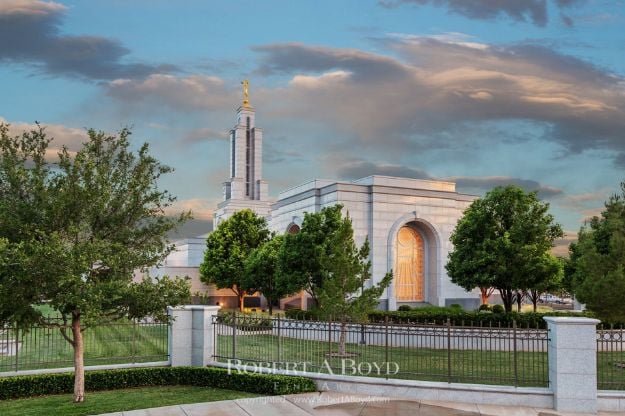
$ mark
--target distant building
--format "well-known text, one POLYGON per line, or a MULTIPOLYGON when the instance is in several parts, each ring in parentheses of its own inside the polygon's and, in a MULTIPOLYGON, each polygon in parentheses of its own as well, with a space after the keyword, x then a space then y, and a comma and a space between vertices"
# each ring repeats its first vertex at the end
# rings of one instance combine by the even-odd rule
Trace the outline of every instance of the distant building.
MULTIPOLYGON (((393 310, 403 304, 414 306, 429 304, 443 306, 457 303, 469 308, 475 308, 480 304, 477 292, 468 292, 451 282, 444 267, 452 246, 449 240, 454 227, 466 208, 477 197, 456 192, 455 183, 373 175, 354 181, 313 180, 280 193, 276 202, 268 198, 268 184, 262 177, 262 130, 255 124, 255 109, 245 102, 237 111, 236 126, 230 131, 230 178, 223 186, 224 200, 218 206, 214 216, 214 228, 238 210, 248 208, 267 219, 270 229, 278 233, 298 232, 306 212, 318 212, 324 207, 341 204, 352 219, 356 243, 361 245, 367 237, 371 243, 372 281, 377 284, 390 269, 394 274, 393 282, 381 297, 379 308, 393 310)), ((211 304, 219 303, 223 305, 236 306, 237 298, 230 289, 218 290, 200 283, 198 269, 203 259, 206 235, 177 242, 177 251, 169 256, 163 266, 152 271, 152 275, 187 275, 193 279, 192 292, 202 292, 211 304)), ((302 296, 285 299, 293 306, 306 307, 306 299, 302 296)))

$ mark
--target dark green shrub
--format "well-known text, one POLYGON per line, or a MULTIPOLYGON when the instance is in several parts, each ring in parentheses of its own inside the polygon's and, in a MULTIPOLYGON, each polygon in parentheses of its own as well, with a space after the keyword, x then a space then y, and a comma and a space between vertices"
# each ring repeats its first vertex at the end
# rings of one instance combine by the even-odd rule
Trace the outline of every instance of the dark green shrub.
POLYGON ((400 311, 409 311, 413 309, 408 305, 402 305, 400 306, 399 306, 397 310, 400 311))
POLYGON ((423 323, 441 325, 445 325, 448 319, 452 325, 505 327, 512 326, 513 321, 516 321, 518 327, 546 328, 546 323, 543 318, 546 316, 588 316, 593 317, 590 313, 561 312, 533 313, 493 313, 457 311, 441 308, 437 311, 427 310, 424 311, 420 308, 416 308, 410 311, 377 311, 369 314, 369 320, 372 322, 384 322, 387 317, 390 323, 423 323))
POLYGON ((449 308, 453 310, 458 310, 463 311, 464 309, 461 304, 454 303, 449 305, 449 308))
POLYGON ((216 322, 233 327, 235 320, 237 329, 249 331, 263 331, 272 329, 272 320, 267 316, 252 314, 240 314, 224 313, 218 315, 216 322))
POLYGON ((285 317, 290 319, 305 320, 320 320, 320 312, 315 309, 307 310, 305 311, 300 309, 294 308, 296 309, 291 309, 285 310, 285 317))
POLYGON ((496 314, 501 314, 505 313, 505 310, 503 306, 499 304, 494 304, 492 308, 492 312, 496 314))
POLYGON ((478 309, 478 311, 491 311, 491 306, 487 304, 482 304, 478 309))
MULTIPOLYGON (((295 376, 244 373, 238 374, 234 369, 230 375, 227 369, 211 367, 162 367, 152 368, 94 371, 86 371, 85 376, 85 386, 87 391, 111 390, 137 387, 179 385, 187 385, 211 387, 243 391, 268 395, 290 394, 316 391, 315 382, 311 379, 295 376)), ((0 378, 0 400, 55 394, 72 393, 74 380, 72 373, 25 376, 20 376, 0 378)))

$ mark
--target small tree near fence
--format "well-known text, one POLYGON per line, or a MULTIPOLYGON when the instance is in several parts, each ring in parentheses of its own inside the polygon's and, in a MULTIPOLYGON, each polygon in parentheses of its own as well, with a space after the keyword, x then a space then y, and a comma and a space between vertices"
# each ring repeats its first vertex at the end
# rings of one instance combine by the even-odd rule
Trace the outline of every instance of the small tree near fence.
POLYGON ((349 217, 341 218, 340 206, 322 214, 327 215, 335 215, 338 226, 334 232, 327 235, 320 248, 320 259, 321 284, 318 292, 319 310, 322 316, 337 322, 340 328, 338 356, 346 356, 346 342, 347 324, 351 321, 364 321, 367 317, 368 313, 375 309, 384 290, 390 285, 392 278, 392 273, 387 273, 378 284, 372 284, 365 288, 371 277, 370 271, 371 265, 369 258, 369 244, 367 239, 359 250, 354 241, 352 223, 349 217))
POLYGON ((75 154, 64 147, 58 150, 58 163, 52 165, 47 159, 54 153, 43 127, 12 138, 8 133, 8 126, 0 124, 0 322, 14 322, 25 328, 32 324, 57 327, 73 348, 75 373, 74 402, 84 402, 84 354, 83 333, 88 327, 123 318, 141 318, 149 315, 165 319, 166 307, 187 302, 189 294, 189 284, 185 279, 169 279, 133 281, 134 270, 156 266, 174 248, 165 241, 166 233, 190 217, 188 212, 174 218, 165 216, 164 210, 175 200, 169 193, 158 189, 157 182, 162 175, 172 171, 149 155, 147 143, 133 153, 128 138, 131 131, 123 130, 115 137, 89 129, 88 139, 75 154), (60 314, 60 323, 46 321, 37 306, 45 302, 60 314))

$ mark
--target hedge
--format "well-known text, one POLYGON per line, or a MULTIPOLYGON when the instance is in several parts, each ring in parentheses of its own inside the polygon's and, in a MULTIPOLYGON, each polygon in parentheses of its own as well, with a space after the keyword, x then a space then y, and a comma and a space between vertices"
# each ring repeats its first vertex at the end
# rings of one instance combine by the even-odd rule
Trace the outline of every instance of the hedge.
MULTIPOLYGON (((388 323, 421 323, 444 324, 448 319, 455 325, 478 326, 500 326, 504 327, 511 326, 515 320, 518 327, 546 328, 545 316, 556 316, 595 317, 587 312, 583 313, 560 311, 541 313, 493 313, 489 311, 473 312, 468 312, 461 309, 448 307, 425 307, 417 308, 407 311, 375 311, 368 314, 368 321, 377 323, 384 322, 388 318, 388 323)), ((305 311, 297 309, 292 309, 285 312, 286 317, 291 319, 312 320, 318 319, 318 314, 315 310, 305 311)))
MULTIPOLYGON (((266 374, 244 373, 239 374, 234 371, 229 375, 227 369, 211 367, 159 367, 157 368, 148 368, 113 370, 91 371, 85 372, 85 388, 87 392, 91 391, 112 390, 139 387, 182 385, 210 387, 242 391, 267 395, 278 395, 318 391, 312 379, 296 376, 266 374)), ((18 376, 0 378, 0 400, 23 398, 36 396, 73 393, 74 373, 69 373, 18 376)))

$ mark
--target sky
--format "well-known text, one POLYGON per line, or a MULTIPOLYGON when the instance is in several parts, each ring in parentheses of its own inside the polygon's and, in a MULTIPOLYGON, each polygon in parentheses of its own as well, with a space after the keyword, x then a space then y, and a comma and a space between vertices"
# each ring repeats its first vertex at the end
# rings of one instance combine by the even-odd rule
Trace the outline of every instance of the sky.
POLYGON ((625 0, 251 0, 247 1, 165 0, 0 0, 0 122, 10 123, 15 135, 39 121, 55 139, 52 146, 78 149, 88 127, 113 133, 124 127, 132 127, 134 147, 148 141, 153 155, 176 170, 160 184, 179 198, 173 210, 192 209, 196 218, 183 232, 202 233, 222 195, 222 184, 228 177, 228 130, 234 126, 236 108, 242 103, 241 79, 250 81, 250 101, 257 111, 256 124, 264 129, 264 174, 274 198, 280 191, 315 178, 350 180, 374 174, 455 181, 459 192, 481 195, 498 185, 518 184, 549 203, 554 217, 573 236, 586 219, 601 212, 604 201, 619 190, 625 167, 625 0))

